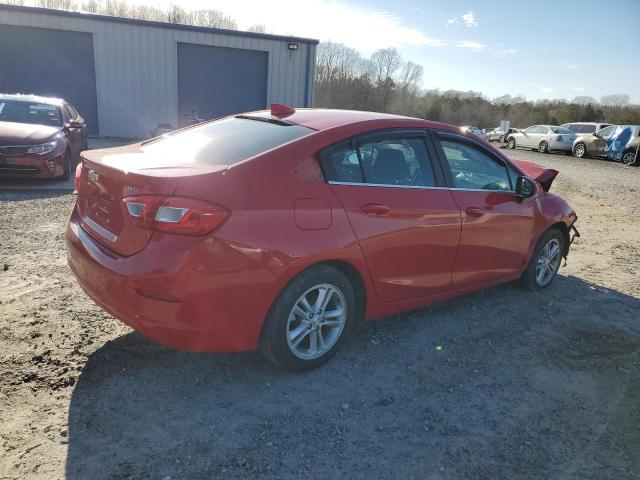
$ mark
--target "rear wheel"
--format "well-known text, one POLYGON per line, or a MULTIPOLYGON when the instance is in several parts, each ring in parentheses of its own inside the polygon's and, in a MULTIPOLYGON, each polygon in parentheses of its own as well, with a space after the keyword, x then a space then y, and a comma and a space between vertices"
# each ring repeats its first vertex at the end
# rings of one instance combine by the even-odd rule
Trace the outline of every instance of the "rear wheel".
POLYGON ((306 270, 289 283, 277 298, 268 315, 261 335, 260 350, 271 361, 285 370, 293 372, 305 371, 318 367, 331 358, 350 331, 356 319, 354 290, 348 279, 339 270, 327 265, 319 265, 306 270))
POLYGON ((576 144, 573 150, 573 153, 575 157, 579 158, 583 158, 586 154, 586 147, 584 143, 580 143, 576 144))
POLYGON ((501 135, 499 138, 499 142, 502 143, 504 143, 504 135, 501 135))
POLYGON ((556 228, 552 228, 543 234, 538 243, 530 261, 520 280, 520 284, 525 288, 531 290, 536 290, 544 288, 550 285, 555 278, 559 269, 563 255, 565 239, 561 231, 556 228))
POLYGON ((635 162, 636 156, 636 152, 632 150, 631 150, 624 152, 622 158, 621 157, 622 162, 626 165, 631 165, 635 162))
POLYGON ((538 150, 541 153, 547 153, 548 151, 548 144, 545 140, 541 141, 539 145, 538 150))
POLYGON ((508 138, 508 142, 507 144, 509 149, 515 149, 516 145, 516 143, 515 138, 511 137, 508 138))

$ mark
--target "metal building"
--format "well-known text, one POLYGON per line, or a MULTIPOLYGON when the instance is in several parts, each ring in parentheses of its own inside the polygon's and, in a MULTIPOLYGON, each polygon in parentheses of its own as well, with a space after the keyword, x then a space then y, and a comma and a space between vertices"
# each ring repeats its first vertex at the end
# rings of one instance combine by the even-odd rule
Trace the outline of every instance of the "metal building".
POLYGON ((228 114, 265 108, 271 103, 284 103, 299 107, 312 105, 317 40, 301 38, 181 25, 21 6, 0 5, 0 93, 29 93, 62 97, 74 104, 86 120, 90 131, 93 135, 133 138, 149 137, 149 131, 160 123, 181 124, 185 113, 195 110, 202 118, 212 118, 228 114))

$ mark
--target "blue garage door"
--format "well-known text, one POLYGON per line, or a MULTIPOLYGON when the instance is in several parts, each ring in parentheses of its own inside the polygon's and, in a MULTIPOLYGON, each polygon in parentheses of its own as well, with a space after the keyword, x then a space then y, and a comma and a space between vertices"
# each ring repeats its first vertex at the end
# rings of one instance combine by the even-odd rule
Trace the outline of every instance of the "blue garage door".
POLYGON ((87 33, 38 28, 1 25, 0 30, 0 93, 19 93, 58 97, 64 98, 74 106, 87 122, 89 133, 98 134, 98 121, 93 39, 91 34, 87 33))
POLYGON ((266 108, 268 63, 268 52, 259 51, 178 43, 178 95, 180 122, 184 123, 187 114, 195 110, 201 118, 208 119, 236 113, 266 108))

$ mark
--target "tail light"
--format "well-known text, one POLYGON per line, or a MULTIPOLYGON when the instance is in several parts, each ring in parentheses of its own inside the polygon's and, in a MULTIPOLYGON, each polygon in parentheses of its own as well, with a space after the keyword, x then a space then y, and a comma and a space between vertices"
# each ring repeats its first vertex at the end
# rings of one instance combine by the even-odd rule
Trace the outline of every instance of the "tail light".
POLYGON ((74 182, 74 187, 76 191, 78 191, 80 184, 80 180, 82 172, 83 167, 83 163, 81 162, 76 166, 74 182))
POLYGON ((559 134, 556 138, 556 141, 561 142, 563 141, 563 137, 560 135, 559 134))
POLYGON ((229 210, 221 206, 200 200, 184 197, 169 197, 158 195, 142 195, 124 198, 123 201, 132 223, 137 226, 159 232, 188 235, 203 235, 212 231, 226 220, 230 214, 229 210))

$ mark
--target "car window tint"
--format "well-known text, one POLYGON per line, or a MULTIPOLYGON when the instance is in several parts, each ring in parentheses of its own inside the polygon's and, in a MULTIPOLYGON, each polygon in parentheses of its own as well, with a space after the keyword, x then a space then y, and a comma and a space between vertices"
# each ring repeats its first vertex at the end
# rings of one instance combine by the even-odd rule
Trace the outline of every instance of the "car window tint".
POLYGON ((575 132, 569 129, 562 127, 551 127, 552 132, 558 134, 571 134, 575 133, 575 132))
POLYGON ((343 142, 322 152, 322 161, 324 174, 326 181, 334 181, 354 183, 362 183, 363 179, 357 152, 355 148, 351 146, 351 142, 343 142))
POLYGON ((68 106, 65 105, 63 108, 63 115, 64 123, 66 123, 72 119, 75 118, 74 116, 68 107, 68 106))
POLYGON ((512 187, 506 166, 496 158, 485 153, 479 149, 468 144, 451 140, 441 140, 441 145, 452 173, 455 187, 463 189, 486 190, 499 190, 510 191, 512 187))
POLYGON ((579 131, 580 125, 576 124, 567 124, 563 126, 566 128, 572 130, 572 131, 577 133, 579 131))
POLYGON ((594 133, 596 130, 596 125, 582 125, 580 129, 580 133, 594 133))
POLYGON ((80 116, 76 109, 70 104, 67 104, 67 108, 68 107, 71 114, 72 118, 77 118, 80 116))
POLYGON ((524 130, 524 133, 529 134, 536 132, 537 126, 531 126, 524 130))
POLYGON ((310 129, 299 125, 286 125, 259 120, 233 117, 205 123, 155 140, 143 145, 142 151, 152 153, 158 164, 163 164, 167 162, 200 163, 212 165, 232 165, 298 138, 314 132, 310 129))
POLYGON ((360 153, 367 183, 387 185, 427 186, 435 186, 435 179, 424 141, 420 138, 412 138, 406 139, 397 138, 361 144, 360 153))
POLYGON ((602 138, 607 138, 612 133, 615 128, 615 126, 609 126, 602 129, 597 132, 597 135, 602 138))

